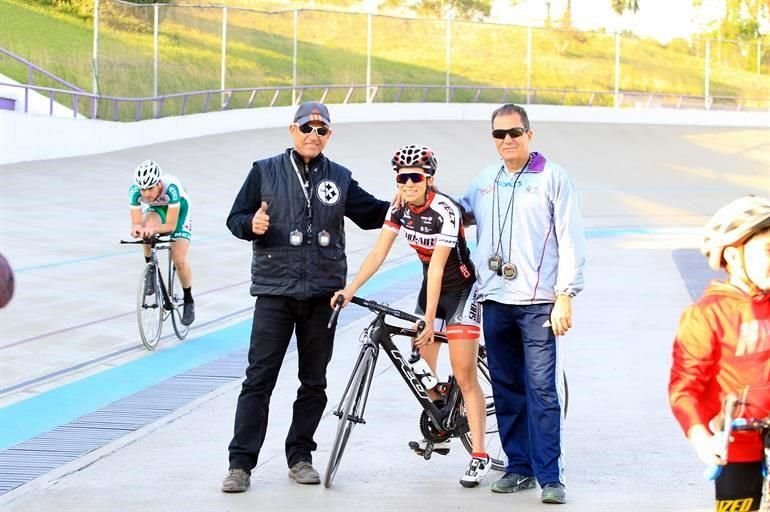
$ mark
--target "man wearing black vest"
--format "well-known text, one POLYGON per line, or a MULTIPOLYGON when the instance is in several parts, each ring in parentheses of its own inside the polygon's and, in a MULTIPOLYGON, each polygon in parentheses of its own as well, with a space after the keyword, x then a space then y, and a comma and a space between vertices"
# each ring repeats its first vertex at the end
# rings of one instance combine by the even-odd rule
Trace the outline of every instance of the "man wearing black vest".
POLYGON ((222 485, 222 492, 243 492, 249 487, 251 470, 255 467, 266 433, 269 403, 292 333, 296 331, 300 386, 293 407, 293 416, 285 446, 290 478, 302 484, 319 484, 321 478, 312 465, 312 453, 317 446, 313 438, 326 404, 326 369, 332 354, 334 331, 326 328, 332 311, 328 302, 335 291, 344 288, 347 271, 345 248, 344 217, 348 217, 363 229, 380 229, 390 205, 375 198, 360 187, 349 170, 321 154, 332 134, 328 109, 322 103, 306 102, 299 106, 289 130, 295 146, 273 157, 255 162, 234 203, 227 220, 228 229, 238 238, 252 242, 251 295, 256 297, 246 375, 237 404, 233 438, 229 446, 229 471, 222 485))

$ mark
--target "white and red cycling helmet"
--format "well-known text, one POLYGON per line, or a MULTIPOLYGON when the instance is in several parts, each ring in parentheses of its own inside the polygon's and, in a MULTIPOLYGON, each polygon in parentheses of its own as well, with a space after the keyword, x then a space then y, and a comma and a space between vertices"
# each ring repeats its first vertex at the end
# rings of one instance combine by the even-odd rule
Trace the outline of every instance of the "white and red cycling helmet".
POLYGON ((403 146, 396 151, 393 156, 391 162, 394 171, 397 172, 402 168, 407 167, 413 167, 422 168, 428 175, 433 176, 437 169, 437 159, 433 151, 427 146, 411 144, 403 146))

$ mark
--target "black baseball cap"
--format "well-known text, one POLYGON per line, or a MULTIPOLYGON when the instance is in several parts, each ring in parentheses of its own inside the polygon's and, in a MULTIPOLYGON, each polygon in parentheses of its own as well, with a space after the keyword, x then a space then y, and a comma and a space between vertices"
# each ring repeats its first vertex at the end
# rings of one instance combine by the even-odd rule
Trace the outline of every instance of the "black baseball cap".
POLYGON ((327 107, 321 103, 309 101, 301 104, 296 111, 294 118, 294 122, 299 125, 302 125, 311 121, 320 121, 329 126, 331 125, 329 113, 327 107))

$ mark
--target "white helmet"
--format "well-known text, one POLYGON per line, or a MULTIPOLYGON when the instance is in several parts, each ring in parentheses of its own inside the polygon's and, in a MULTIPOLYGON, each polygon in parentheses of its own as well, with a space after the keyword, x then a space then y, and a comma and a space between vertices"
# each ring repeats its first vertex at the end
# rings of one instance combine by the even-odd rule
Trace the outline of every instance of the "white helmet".
POLYGON ((152 160, 146 160, 137 166, 134 175, 134 179, 137 186, 142 190, 151 188, 160 181, 162 172, 158 164, 152 160))
POLYGON ((701 247, 701 252, 708 260, 708 264, 712 269, 717 270, 724 265, 723 254, 725 247, 737 246, 755 234, 770 226, 770 199, 751 195, 742 197, 731 202, 719 209, 704 227, 704 237, 701 247))

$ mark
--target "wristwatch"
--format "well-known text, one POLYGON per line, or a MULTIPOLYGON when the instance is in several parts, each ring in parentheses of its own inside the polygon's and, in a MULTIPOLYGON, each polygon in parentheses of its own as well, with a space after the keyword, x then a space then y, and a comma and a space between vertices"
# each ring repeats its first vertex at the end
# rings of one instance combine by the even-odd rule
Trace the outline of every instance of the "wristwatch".
POLYGON ((555 294, 558 296, 569 296, 567 297, 573 298, 576 296, 576 292, 571 290, 567 291, 560 291, 555 294))

